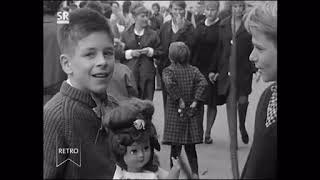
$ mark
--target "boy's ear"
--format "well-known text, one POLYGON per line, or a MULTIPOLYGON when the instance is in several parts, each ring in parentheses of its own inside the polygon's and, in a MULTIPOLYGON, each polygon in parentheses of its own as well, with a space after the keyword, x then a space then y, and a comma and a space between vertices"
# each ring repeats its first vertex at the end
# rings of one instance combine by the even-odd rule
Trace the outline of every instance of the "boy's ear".
POLYGON ((60 63, 62 68, 65 73, 69 75, 72 74, 73 71, 72 70, 71 65, 70 58, 69 56, 65 54, 61 54, 60 57, 60 63))

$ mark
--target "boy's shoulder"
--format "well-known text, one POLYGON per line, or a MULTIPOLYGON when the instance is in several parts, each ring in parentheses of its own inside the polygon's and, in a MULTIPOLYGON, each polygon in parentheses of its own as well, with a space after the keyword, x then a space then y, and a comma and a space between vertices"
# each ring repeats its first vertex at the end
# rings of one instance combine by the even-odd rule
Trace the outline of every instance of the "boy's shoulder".
POLYGON ((62 127, 63 123, 63 107, 65 103, 64 97, 62 96, 60 92, 59 92, 49 100, 45 105, 43 109, 43 117, 44 129, 49 128, 51 128, 62 127))
POLYGON ((92 109, 85 105, 80 102, 73 99, 68 96, 64 95, 60 92, 58 92, 53 98, 49 100, 47 104, 44 107, 43 116, 44 122, 49 121, 55 121, 59 120, 65 121, 71 118, 74 118, 75 115, 79 116, 88 115, 92 109))

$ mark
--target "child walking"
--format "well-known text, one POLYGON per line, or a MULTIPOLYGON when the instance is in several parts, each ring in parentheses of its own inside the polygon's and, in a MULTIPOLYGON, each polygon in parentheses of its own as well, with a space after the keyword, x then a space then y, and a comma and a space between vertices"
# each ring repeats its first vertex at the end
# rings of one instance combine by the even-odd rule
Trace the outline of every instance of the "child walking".
POLYGON ((111 151, 117 165, 113 178, 114 179, 167 179, 165 178, 174 179, 179 179, 180 167, 179 160, 173 159, 174 167, 168 172, 161 168, 154 161, 154 149, 160 151, 160 145, 157 138, 156 130, 151 121, 154 112, 154 108, 151 101, 147 100, 142 100, 134 98, 129 101, 127 101, 111 111, 103 120, 104 127, 111 130, 111 151))
POLYGON ((203 109, 204 93, 208 84, 205 78, 197 68, 189 64, 190 52, 186 44, 182 42, 174 42, 170 44, 169 51, 169 58, 172 64, 163 70, 163 80, 168 94, 166 103, 167 109, 165 116, 164 132, 163 143, 171 145, 170 161, 170 165, 172 168, 172 163, 171 158, 179 156, 183 145, 184 146, 193 175, 193 178, 199 178, 198 171, 198 166, 196 149, 195 145, 201 143, 202 143, 203 129, 202 124, 204 107, 203 109))

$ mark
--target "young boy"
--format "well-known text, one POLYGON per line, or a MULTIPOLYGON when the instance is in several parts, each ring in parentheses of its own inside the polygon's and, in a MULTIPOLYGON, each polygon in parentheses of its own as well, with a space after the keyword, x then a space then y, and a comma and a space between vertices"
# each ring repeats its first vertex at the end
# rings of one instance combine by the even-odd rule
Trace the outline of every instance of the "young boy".
POLYGON ((97 12, 86 8, 73 10, 69 15, 69 24, 63 24, 58 31, 58 40, 61 51, 60 61, 63 71, 67 74, 68 78, 62 85, 59 92, 44 106, 44 123, 43 127, 44 135, 43 153, 44 161, 44 179, 53 178, 76 179, 96 179, 101 178, 105 179, 112 178, 115 168, 115 163, 111 160, 109 149, 109 141, 107 132, 102 128, 101 121, 93 110, 97 104, 92 97, 106 97, 106 90, 114 70, 114 52, 113 35, 108 24, 103 16, 97 12), (77 151, 65 151, 66 148, 77 148, 77 151))
POLYGON ((107 94, 115 98, 119 102, 127 99, 133 97, 138 97, 138 92, 135 79, 132 72, 129 68, 129 67, 125 65, 120 63, 120 59, 122 59, 124 55, 124 47, 123 43, 118 40, 115 40, 115 63, 113 76, 110 82, 107 90, 107 94))
POLYGON ((195 145, 201 143, 202 143, 203 129, 202 125, 203 119, 204 103, 204 93, 208 83, 197 67, 189 65, 190 53, 188 46, 182 42, 174 42, 170 44, 169 51, 169 58, 172 64, 163 70, 163 79, 166 90, 168 93, 166 104, 167 107, 164 130, 163 143, 171 145, 170 164, 172 168, 172 164, 171 157, 176 157, 180 155, 183 144, 191 167, 193 178, 199 179, 197 155, 195 145))
POLYGON ((255 121, 255 126, 253 143, 241 176, 244 179, 277 179, 277 1, 266 1, 266 2, 259 4, 250 11, 245 22, 245 27, 252 35, 252 41, 254 48, 250 56, 250 60, 254 62, 256 67, 261 75, 262 80, 266 82, 274 82, 265 90, 261 96, 257 107, 255 121))

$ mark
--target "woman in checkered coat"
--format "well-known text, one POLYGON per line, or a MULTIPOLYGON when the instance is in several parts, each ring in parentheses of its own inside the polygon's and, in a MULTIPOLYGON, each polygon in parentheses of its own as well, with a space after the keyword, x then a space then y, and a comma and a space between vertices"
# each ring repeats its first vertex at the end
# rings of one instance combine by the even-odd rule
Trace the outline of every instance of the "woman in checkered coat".
MULTIPOLYGON (((167 107, 164 129, 163 143, 171 145, 171 151, 170 158, 179 156, 181 151, 182 145, 184 145, 185 149, 194 178, 198 177, 198 165, 195 144, 202 143, 203 129, 202 125, 203 115, 203 109, 204 93, 208 83, 197 67, 191 66, 189 63, 190 52, 186 44, 182 42, 172 42, 169 48, 169 58, 172 64, 163 70, 163 79, 165 87, 168 93, 166 105, 167 107)), ((172 163, 170 160, 170 164, 172 168, 172 163)))

